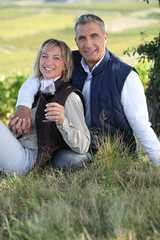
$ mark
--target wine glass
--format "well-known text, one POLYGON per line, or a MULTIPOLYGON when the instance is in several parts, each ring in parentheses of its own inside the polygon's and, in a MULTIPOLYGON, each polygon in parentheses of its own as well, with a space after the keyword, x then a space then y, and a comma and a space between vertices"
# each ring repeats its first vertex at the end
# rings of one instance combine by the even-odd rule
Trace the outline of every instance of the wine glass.
MULTIPOLYGON (((46 102, 47 103, 51 102, 53 98, 55 91, 55 87, 53 83, 51 83, 51 84, 43 89, 43 91, 41 88, 41 93, 43 98, 46 102)), ((43 122, 47 122, 56 121, 58 120, 53 120, 45 119, 43 120, 41 121, 43 122)))

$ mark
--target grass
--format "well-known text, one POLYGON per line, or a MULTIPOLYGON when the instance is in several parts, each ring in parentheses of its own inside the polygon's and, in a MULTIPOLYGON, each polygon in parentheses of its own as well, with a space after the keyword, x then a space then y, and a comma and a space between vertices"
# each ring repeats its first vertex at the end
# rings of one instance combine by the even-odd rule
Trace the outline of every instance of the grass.
POLYGON ((0 230, 0 239, 24 239, 28 240, 43 239, 47 240, 52 239, 68 239, 84 239, 89 240, 93 239, 100 240, 108 239, 112 240, 145 239, 160 239, 160 229, 159 225, 160 219, 160 194, 159 190, 160 184, 160 169, 153 167, 147 159, 138 161, 134 157, 129 155, 127 150, 122 150, 118 141, 112 143, 107 138, 107 143, 102 146, 94 157, 94 161, 90 167, 86 167, 72 172, 65 172, 55 171, 49 168, 39 171, 36 169, 31 170, 27 175, 20 177, 17 175, 1 179, 0 188, 0 230))

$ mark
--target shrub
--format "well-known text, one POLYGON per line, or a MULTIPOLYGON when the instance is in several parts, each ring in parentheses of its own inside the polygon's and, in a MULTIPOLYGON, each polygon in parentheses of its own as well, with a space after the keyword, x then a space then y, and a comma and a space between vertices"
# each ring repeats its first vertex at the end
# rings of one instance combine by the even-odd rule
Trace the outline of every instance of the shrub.
MULTIPOLYGON (((151 63, 150 67, 148 70, 148 77, 149 79, 148 86, 146 89, 146 93, 150 118, 153 128, 157 134, 158 136, 160 133, 160 124, 159 120, 160 102, 160 86, 159 88, 160 82, 160 32, 159 35, 149 42, 144 41, 144 43, 135 48, 132 49, 133 54, 134 56, 136 52, 140 57, 138 58, 145 63, 146 60, 151 63)), ((123 53, 130 56, 129 49, 128 49, 123 53)), ((141 34, 144 35, 144 33, 141 34)))
POLYGON ((22 83, 28 78, 29 74, 30 73, 24 73, 16 71, 15 71, 6 75, 2 75, 0 78, 0 93, 1 91, 0 98, 0 119, 5 122, 7 122, 9 114, 13 114, 15 110, 15 106, 18 94, 18 92, 20 88, 22 83))
POLYGON ((139 59, 138 59, 135 65, 135 67, 138 72, 139 76, 141 80, 145 90, 147 89, 149 82, 149 75, 148 77, 149 65, 148 60, 146 59, 143 61, 139 59))

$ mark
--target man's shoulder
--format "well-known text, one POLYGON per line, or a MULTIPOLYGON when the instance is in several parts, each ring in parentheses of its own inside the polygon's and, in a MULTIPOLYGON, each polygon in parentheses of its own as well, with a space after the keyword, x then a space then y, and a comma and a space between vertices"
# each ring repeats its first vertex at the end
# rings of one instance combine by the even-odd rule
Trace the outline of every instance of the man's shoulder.
POLYGON ((111 61, 117 64, 117 66, 122 67, 123 66, 127 68, 132 68, 132 66, 131 66, 124 61, 120 58, 114 54, 110 51, 109 52, 111 61))

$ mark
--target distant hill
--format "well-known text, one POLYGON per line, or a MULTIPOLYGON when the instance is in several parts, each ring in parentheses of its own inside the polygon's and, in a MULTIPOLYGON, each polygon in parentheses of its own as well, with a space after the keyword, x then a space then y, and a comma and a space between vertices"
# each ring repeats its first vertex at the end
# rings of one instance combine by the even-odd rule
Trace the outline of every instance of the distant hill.
MULTIPOLYGON (((31 0, 0 0, 0 7, 8 6, 23 5, 25 6, 30 5, 35 5, 42 4, 46 2, 51 3, 66 3, 79 4, 79 2, 80 1, 74 0, 33 0, 35 1, 31 0)), ((136 2, 136 0, 81 0, 80 3, 84 4, 91 3, 109 3, 126 2, 136 2)), ((159 0, 153 0, 150 2, 154 3, 152 2, 156 2, 159 0)), ((143 0, 139 0, 139 1, 143 2, 143 0)))

